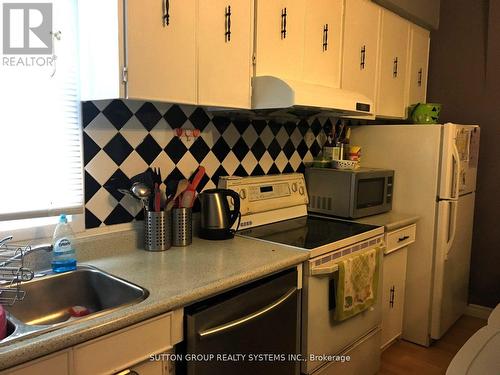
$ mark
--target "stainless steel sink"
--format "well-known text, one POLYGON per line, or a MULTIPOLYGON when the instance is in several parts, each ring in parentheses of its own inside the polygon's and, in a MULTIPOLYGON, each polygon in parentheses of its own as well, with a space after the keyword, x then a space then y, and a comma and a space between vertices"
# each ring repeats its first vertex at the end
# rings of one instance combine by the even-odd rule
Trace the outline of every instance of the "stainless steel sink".
POLYGON ((8 319, 15 328, 11 334, 0 342, 0 345, 17 339, 39 334, 78 322, 85 319, 108 313, 139 302, 147 298, 149 294, 147 290, 129 282, 106 273, 93 267, 85 266, 79 266, 77 270, 59 274, 48 272, 42 277, 36 278, 28 282, 22 283, 22 288, 26 293, 25 298, 21 301, 16 302, 13 306, 6 306, 8 319), (81 306, 86 308, 91 314, 78 318, 71 318, 70 309, 75 306, 81 306))

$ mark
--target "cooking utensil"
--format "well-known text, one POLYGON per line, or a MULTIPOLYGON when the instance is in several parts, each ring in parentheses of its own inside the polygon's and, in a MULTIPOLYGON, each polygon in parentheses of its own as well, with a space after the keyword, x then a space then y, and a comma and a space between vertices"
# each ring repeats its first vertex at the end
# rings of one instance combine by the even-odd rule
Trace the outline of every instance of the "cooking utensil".
POLYGON ((177 189, 175 194, 169 202, 168 202, 165 211, 170 211, 174 206, 176 199, 187 189, 189 185, 189 181, 185 179, 181 180, 180 180, 177 186, 177 189))
POLYGON ((151 195, 151 189, 146 184, 142 183, 136 183, 132 186, 131 190, 134 195, 142 201, 143 205, 144 210, 149 210, 149 199, 151 195))
POLYGON ((199 236, 202 238, 213 240, 220 240, 233 238, 235 231, 231 229, 234 224, 240 215, 240 198, 238 193, 232 190, 226 189, 208 189, 199 195, 201 206, 201 224, 199 236), (232 198, 234 207, 231 211, 228 198, 232 198))
POLYGON ((154 196, 154 212, 160 212, 161 207, 161 195, 158 183, 155 183, 154 196))
POLYGON ((0 340, 2 340, 6 337, 7 331, 7 324, 6 313, 2 305, 0 305, 0 340))
POLYGON ((205 168, 202 166, 200 166, 193 180, 182 196, 181 203, 181 207, 187 208, 191 208, 193 205, 196 195, 196 189, 201 181, 205 173, 205 168))

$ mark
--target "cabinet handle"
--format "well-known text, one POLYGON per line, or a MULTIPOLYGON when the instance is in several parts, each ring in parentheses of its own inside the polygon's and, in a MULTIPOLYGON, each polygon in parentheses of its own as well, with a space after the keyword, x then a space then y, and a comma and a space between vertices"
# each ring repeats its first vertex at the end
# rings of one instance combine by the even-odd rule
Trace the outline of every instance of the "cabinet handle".
POLYGON ((281 39, 285 39, 286 38, 287 28, 287 8, 285 7, 281 12, 281 39))
POLYGON ((231 41, 231 7, 230 5, 225 8, 225 41, 226 43, 231 41))
POLYGON ((366 50, 366 46, 364 44, 361 48, 360 53, 360 69, 363 70, 365 69, 366 50))
POLYGON ((139 373, 133 370, 127 369, 115 374, 116 375, 139 375, 139 373))
POLYGON ((323 52, 326 52, 328 48, 328 33, 329 29, 328 24, 325 24, 323 30, 323 52))
POLYGON ((163 27, 168 26, 169 24, 169 20, 170 16, 169 11, 169 0, 164 0, 163 3, 163 27))
POLYGON ((394 305, 395 293, 395 286, 392 286, 390 290, 390 299, 389 304, 392 309, 394 305))
POLYGON ((398 76, 398 57, 395 57, 393 63, 393 78, 397 78, 398 76))
POLYGON ((422 85, 422 77, 423 71, 421 67, 418 72, 418 78, 417 83, 420 88, 422 85))
POLYGON ((405 235, 405 236, 398 238, 398 242, 402 242, 410 238, 408 235, 405 235))

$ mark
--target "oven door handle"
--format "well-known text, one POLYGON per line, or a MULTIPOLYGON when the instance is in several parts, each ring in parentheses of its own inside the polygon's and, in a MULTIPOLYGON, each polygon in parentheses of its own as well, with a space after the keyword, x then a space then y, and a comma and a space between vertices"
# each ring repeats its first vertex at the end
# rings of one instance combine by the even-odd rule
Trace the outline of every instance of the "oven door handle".
POLYGON ((200 332, 198 334, 200 338, 205 338, 210 336, 216 334, 220 333, 232 328, 239 326, 257 318, 273 310, 282 304, 286 301, 292 296, 296 293, 297 289, 298 288, 294 287, 277 300, 265 307, 253 313, 238 319, 229 322, 200 332))
POLYGON ((321 267, 316 267, 311 269, 311 275, 314 276, 322 276, 334 273, 338 271, 338 264, 335 264, 333 265, 321 267))

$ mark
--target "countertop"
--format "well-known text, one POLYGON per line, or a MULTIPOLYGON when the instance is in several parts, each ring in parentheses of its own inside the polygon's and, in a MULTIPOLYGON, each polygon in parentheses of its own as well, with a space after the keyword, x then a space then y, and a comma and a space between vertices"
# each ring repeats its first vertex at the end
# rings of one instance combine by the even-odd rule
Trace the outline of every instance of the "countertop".
POLYGON ((386 232, 390 232, 415 223, 419 220, 419 216, 415 215, 396 212, 391 211, 386 213, 367 217, 355 220, 355 221, 363 224, 367 224, 379 226, 384 226, 386 232))
MULTIPOLYGON (((106 245, 106 241, 95 242, 95 246, 86 243, 85 247, 90 249, 86 255, 79 254, 79 262, 83 258, 82 264, 88 264, 147 289, 151 293, 146 300, 111 313, 85 320, 57 330, 0 347, 0 370, 4 369, 83 342, 172 310, 182 307, 229 289, 303 262, 310 256, 308 252, 274 244, 239 237, 224 241, 208 241, 194 238, 191 246, 184 248, 173 248, 164 252, 154 253, 134 248, 123 250, 119 246, 130 247, 130 241, 124 238, 113 241, 113 246, 106 245)), ((56 290, 53 298, 57 298, 56 290)))

